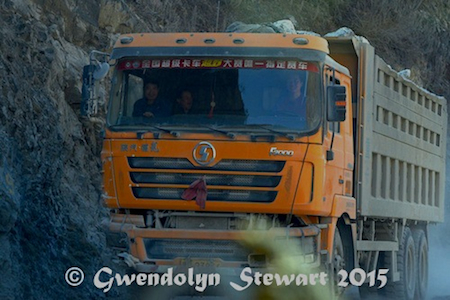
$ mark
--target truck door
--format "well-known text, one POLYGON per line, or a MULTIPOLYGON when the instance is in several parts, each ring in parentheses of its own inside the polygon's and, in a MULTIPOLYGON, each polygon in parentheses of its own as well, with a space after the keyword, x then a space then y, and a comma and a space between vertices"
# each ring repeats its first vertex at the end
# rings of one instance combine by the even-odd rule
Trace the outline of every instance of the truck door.
POLYGON ((325 128, 324 145, 324 149, 327 159, 325 184, 327 192, 327 197, 332 197, 336 194, 351 194, 351 190, 353 162, 353 150, 351 132, 351 127, 349 123, 351 119, 351 106, 349 104, 350 95, 351 91, 350 87, 350 83, 347 77, 330 68, 325 73, 325 81, 326 85, 342 85, 346 86, 347 94, 347 116, 345 122, 326 122, 325 128))

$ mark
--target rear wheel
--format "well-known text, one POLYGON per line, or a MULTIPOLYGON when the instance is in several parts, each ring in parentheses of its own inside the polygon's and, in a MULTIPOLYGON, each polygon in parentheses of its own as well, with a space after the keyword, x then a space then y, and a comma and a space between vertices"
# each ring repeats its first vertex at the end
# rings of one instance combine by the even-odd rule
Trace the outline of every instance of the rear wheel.
MULTIPOLYGON (((400 275, 400 280, 395 282, 393 280, 391 275, 385 288, 383 288, 385 296, 389 299, 408 300, 413 300, 414 298, 416 286, 416 270, 415 266, 416 254, 415 245, 411 231, 408 227, 405 227, 397 255, 397 270, 400 275)), ((393 264, 391 252, 384 252, 384 265, 391 270, 393 264)))
POLYGON ((413 232, 414 243, 415 241, 416 255, 417 269, 415 299, 418 300, 423 300, 426 298, 426 294, 428 285, 428 245, 427 240, 425 234, 423 230, 420 229, 413 232))

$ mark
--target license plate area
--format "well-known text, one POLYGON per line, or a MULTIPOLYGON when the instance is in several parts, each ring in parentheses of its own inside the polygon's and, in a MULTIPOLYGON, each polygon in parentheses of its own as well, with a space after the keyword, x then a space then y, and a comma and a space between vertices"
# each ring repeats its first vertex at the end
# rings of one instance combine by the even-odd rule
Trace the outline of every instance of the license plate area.
POLYGON ((178 259, 178 263, 181 265, 189 267, 220 267, 223 265, 223 261, 219 259, 212 259, 192 258, 180 258, 182 259, 178 259))

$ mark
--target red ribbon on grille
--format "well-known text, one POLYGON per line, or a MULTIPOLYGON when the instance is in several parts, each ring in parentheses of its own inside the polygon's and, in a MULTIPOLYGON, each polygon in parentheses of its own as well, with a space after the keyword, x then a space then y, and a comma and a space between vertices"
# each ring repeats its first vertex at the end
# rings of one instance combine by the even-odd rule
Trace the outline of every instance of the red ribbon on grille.
POLYGON ((206 205, 207 195, 207 189, 205 176, 203 176, 203 177, 193 182, 181 195, 182 199, 187 200, 192 200, 196 197, 196 204, 202 209, 204 209, 206 205))

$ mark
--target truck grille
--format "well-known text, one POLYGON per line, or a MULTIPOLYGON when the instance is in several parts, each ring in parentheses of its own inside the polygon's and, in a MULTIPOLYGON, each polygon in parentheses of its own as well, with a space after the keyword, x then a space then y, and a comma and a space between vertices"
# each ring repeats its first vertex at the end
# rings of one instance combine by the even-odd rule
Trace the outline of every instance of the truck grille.
MULTIPOLYGON (((279 183, 281 179, 281 176, 265 176, 233 175, 209 174, 204 176, 208 185, 244 186, 249 187, 276 187, 279 183)), ((133 182, 136 183, 163 184, 190 184, 201 177, 197 174, 185 174, 161 173, 131 172, 130 175, 133 182)))
POLYGON ((253 161, 249 160, 223 160, 214 166, 212 167, 197 167, 191 164, 191 163, 188 159, 180 158, 164 158, 142 157, 129 157, 128 161, 131 168, 144 169, 175 169, 198 170, 204 169, 207 170, 228 171, 251 172, 280 172, 283 168, 286 162, 282 161, 269 161, 257 160, 253 161))
POLYGON ((134 197, 141 199, 179 200, 186 187, 199 178, 205 177, 208 188, 208 201, 224 201, 269 203, 275 200, 277 193, 275 189, 281 181, 281 176, 277 173, 283 170, 285 161, 241 160, 222 160, 212 167, 196 167, 188 159, 180 158, 129 157, 128 162, 131 168, 130 175, 131 181, 136 185, 131 187, 134 197), (146 184, 159 186, 156 187, 142 186, 146 184), (197 172, 203 170, 208 171, 204 173, 197 172), (180 185, 185 185, 185 188, 180 188, 180 185), (261 174, 265 172, 274 174, 261 174), (178 170, 179 174, 172 171, 178 170))
POLYGON ((170 239, 145 239, 144 243, 147 252, 147 256, 152 259, 172 259, 180 257, 185 258, 204 258, 211 259, 218 258, 227 261, 247 261, 247 257, 249 253, 245 248, 236 241, 222 240, 194 240, 176 239, 178 240, 170 239))
MULTIPOLYGON (((256 191, 234 190, 215 190, 209 189, 207 197, 208 201, 232 201, 253 202, 257 202, 268 203, 274 201, 277 194, 277 191, 256 191)), ((185 189, 157 188, 151 188, 133 187, 132 189, 133 193, 136 198, 140 198, 163 199, 168 200, 172 199, 177 200, 181 199, 181 195, 185 189)))

